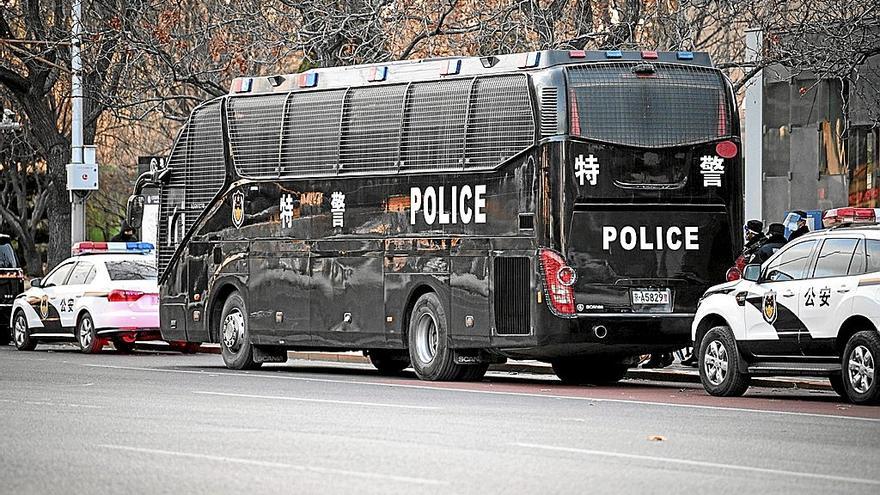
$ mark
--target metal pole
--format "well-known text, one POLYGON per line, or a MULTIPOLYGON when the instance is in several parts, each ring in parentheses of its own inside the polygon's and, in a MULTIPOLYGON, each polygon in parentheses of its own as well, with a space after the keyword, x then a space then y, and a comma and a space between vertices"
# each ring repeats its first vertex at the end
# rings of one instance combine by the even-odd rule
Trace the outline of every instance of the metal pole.
MULTIPOLYGON (((83 102, 81 49, 82 37, 82 19, 81 0, 72 0, 71 18, 72 22, 71 64, 72 74, 71 95, 72 115, 71 138, 71 164, 83 164, 83 102)), ((75 191, 70 191, 71 209, 71 242, 75 243, 85 239, 85 194, 75 191)))
MULTIPOLYGON (((763 220, 763 166, 762 162, 763 144, 763 117, 762 113, 763 93, 763 71, 760 71, 746 83, 744 99, 744 122, 745 132, 744 161, 745 165, 744 188, 744 212, 746 220, 755 219, 763 220)), ((746 46, 745 59, 749 62, 760 62, 762 56, 763 34, 761 29, 751 29, 746 31, 746 46)))

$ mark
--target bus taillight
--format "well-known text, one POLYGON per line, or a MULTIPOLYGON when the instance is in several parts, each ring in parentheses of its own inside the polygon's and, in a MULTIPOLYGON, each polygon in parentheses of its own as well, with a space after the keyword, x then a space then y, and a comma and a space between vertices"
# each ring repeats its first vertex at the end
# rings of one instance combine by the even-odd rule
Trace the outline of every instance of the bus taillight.
POLYGON ((543 248, 540 252, 541 267, 544 279, 544 284, 552 310, 559 315, 575 315, 574 292, 573 287, 575 279, 575 271, 570 267, 566 265, 564 259, 556 252, 543 248))

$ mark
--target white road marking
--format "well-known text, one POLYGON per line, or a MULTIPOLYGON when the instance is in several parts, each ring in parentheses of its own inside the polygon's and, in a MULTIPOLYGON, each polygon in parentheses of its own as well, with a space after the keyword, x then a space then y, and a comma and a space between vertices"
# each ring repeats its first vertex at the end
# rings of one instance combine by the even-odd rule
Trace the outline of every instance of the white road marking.
POLYGON ((727 470, 808 478, 830 481, 874 485, 880 485, 880 480, 846 477, 842 476, 826 475, 807 472, 791 471, 730 464, 652 456, 584 449, 525 443, 513 443, 512 445, 524 448, 583 454, 596 456, 655 462, 727 470))
POLYGON ((255 395, 247 394, 226 393, 206 391, 194 391, 195 394, 247 398, 308 402, 346 405, 369 406, 425 410, 436 410, 441 409, 438 407, 383 403, 322 399, 305 398, 282 396, 255 395))
POLYGON ((101 409, 104 407, 90 404, 64 403, 46 401, 15 399, 0 399, 0 402, 32 405, 52 407, 65 407, 78 408, 101 409))
POLYGON ((515 392, 437 387, 433 386, 346 380, 259 374, 238 372, 214 372, 136 367, 90 364, 79 364, 83 366, 102 368, 189 374, 196 374, 208 376, 227 376, 257 378, 264 378, 342 384, 356 384, 385 387, 417 389, 424 390, 510 396, 560 399, 598 403, 612 403, 646 405, 658 407, 667 407, 734 412, 836 419, 880 423, 880 419, 826 414, 768 410, 688 404, 681 404, 635 400, 568 396, 522 392, 515 392))
POLYGON ((155 449, 106 444, 99 444, 98 447, 109 449, 140 453, 207 460, 271 468, 288 469, 324 474, 348 476, 426 485, 449 485, 445 481, 422 478, 356 471, 297 464, 293 464, 242 458, 183 452, 155 449))

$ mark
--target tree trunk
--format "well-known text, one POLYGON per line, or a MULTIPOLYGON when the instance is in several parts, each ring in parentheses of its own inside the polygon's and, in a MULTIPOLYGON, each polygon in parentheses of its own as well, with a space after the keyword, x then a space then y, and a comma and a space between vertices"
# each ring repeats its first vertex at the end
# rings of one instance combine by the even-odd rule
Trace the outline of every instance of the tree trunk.
POLYGON ((69 149, 65 148, 64 143, 57 143, 51 147, 47 156, 47 167, 50 178, 48 207, 47 209, 49 242, 47 263, 49 270, 70 256, 71 240, 71 208, 66 181, 66 166, 69 155, 69 149))

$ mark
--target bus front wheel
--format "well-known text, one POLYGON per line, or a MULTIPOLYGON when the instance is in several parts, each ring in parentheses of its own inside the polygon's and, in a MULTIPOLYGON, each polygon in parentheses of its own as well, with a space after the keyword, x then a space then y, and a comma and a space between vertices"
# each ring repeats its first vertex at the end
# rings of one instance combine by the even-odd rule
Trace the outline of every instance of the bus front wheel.
POLYGON ((410 316, 407 335, 410 359, 413 368, 417 376, 422 380, 437 381, 457 380, 462 373, 462 366, 455 363, 453 351, 448 346, 448 329, 445 311, 437 295, 433 293, 426 293, 419 298, 414 305, 410 316))
POLYGON ((249 336, 246 306, 244 300, 238 292, 232 292, 225 301, 219 322, 219 334, 221 345, 221 354, 225 364, 229 369, 244 370, 252 370, 260 368, 261 363, 254 360, 254 348, 249 336))

